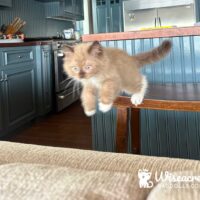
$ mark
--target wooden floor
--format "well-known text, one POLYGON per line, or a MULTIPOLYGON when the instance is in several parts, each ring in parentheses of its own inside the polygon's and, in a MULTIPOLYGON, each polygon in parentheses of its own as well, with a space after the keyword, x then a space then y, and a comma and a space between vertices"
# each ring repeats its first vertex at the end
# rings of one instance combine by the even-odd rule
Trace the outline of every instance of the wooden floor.
POLYGON ((10 141, 26 143, 44 145, 63 147, 77 148, 84 149, 92 149, 91 125, 91 119, 84 115, 83 110, 79 101, 73 104, 69 107, 63 111, 56 114, 49 115, 43 119, 40 120, 33 123, 30 128, 26 128, 8 140, 10 141))

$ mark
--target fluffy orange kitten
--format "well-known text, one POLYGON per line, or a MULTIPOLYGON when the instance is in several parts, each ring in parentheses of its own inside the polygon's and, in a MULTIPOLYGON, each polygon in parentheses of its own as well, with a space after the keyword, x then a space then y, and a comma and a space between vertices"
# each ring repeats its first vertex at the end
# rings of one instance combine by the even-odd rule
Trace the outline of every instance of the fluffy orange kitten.
POLYGON ((78 44, 73 48, 68 46, 64 48, 65 55, 64 62, 64 68, 68 75, 74 79, 82 83, 83 87, 81 98, 84 111, 87 116, 91 116, 95 114, 96 110, 96 101, 98 97, 99 110, 106 112, 110 110, 115 99, 121 91, 125 91, 126 93, 131 94, 131 102, 136 106, 142 103, 148 85, 146 77, 140 73, 139 68, 147 64, 153 63, 161 59, 168 54, 172 46, 170 41, 165 40, 161 45, 148 52, 142 53, 132 56, 129 55, 125 52, 119 49, 113 48, 106 48, 102 47, 100 43, 96 41, 91 44, 87 43, 78 44))

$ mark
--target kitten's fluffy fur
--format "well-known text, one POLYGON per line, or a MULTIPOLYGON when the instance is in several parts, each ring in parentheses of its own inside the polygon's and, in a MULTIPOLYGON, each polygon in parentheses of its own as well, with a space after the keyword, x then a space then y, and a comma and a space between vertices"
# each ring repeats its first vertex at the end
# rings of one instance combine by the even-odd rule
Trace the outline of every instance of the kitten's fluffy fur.
POLYGON ((103 112, 106 112, 111 109, 113 102, 119 93, 119 92, 124 91, 132 95, 131 102, 136 105, 141 104, 143 100, 148 84, 145 76, 139 72, 139 68, 146 64, 153 63, 160 60, 168 54, 171 48, 171 42, 166 40, 158 47, 148 52, 143 53, 132 56, 121 50, 114 48, 105 48, 101 46, 98 42, 94 42, 91 44, 87 43, 77 44, 74 48, 70 47, 65 47, 64 50, 65 54, 64 63, 64 68, 68 75, 81 82, 83 86, 83 89, 81 97, 85 113, 89 116, 95 114, 96 110, 96 99, 98 98, 99 109, 103 112))

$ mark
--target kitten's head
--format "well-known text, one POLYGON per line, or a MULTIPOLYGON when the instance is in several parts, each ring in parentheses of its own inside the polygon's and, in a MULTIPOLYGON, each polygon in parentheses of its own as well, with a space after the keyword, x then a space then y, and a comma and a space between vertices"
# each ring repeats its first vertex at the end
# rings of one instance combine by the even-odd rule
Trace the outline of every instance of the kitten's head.
POLYGON ((97 75, 100 73, 102 64, 103 51, 103 47, 97 41, 90 44, 85 43, 79 44, 73 47, 67 46, 64 47, 65 58, 64 59, 64 69, 70 77, 72 77, 77 80, 82 81, 80 80, 88 79, 97 75))

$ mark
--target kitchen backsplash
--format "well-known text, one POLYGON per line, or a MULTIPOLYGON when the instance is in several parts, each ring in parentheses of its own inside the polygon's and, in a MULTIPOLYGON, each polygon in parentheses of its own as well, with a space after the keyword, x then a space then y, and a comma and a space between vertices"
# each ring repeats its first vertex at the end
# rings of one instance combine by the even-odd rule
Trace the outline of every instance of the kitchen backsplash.
POLYGON ((19 17, 27 22, 26 26, 23 29, 23 30, 27 37, 39 37, 54 36, 58 33, 56 32, 60 32, 64 29, 68 28, 72 28, 72 23, 67 21, 60 21, 56 20, 48 19, 45 18, 45 10, 48 9, 53 10, 53 6, 54 8, 58 2, 44 3, 33 0, 13 0, 12 7, 10 8, 0 7, 0 25, 5 24, 9 24, 15 17, 19 17))

